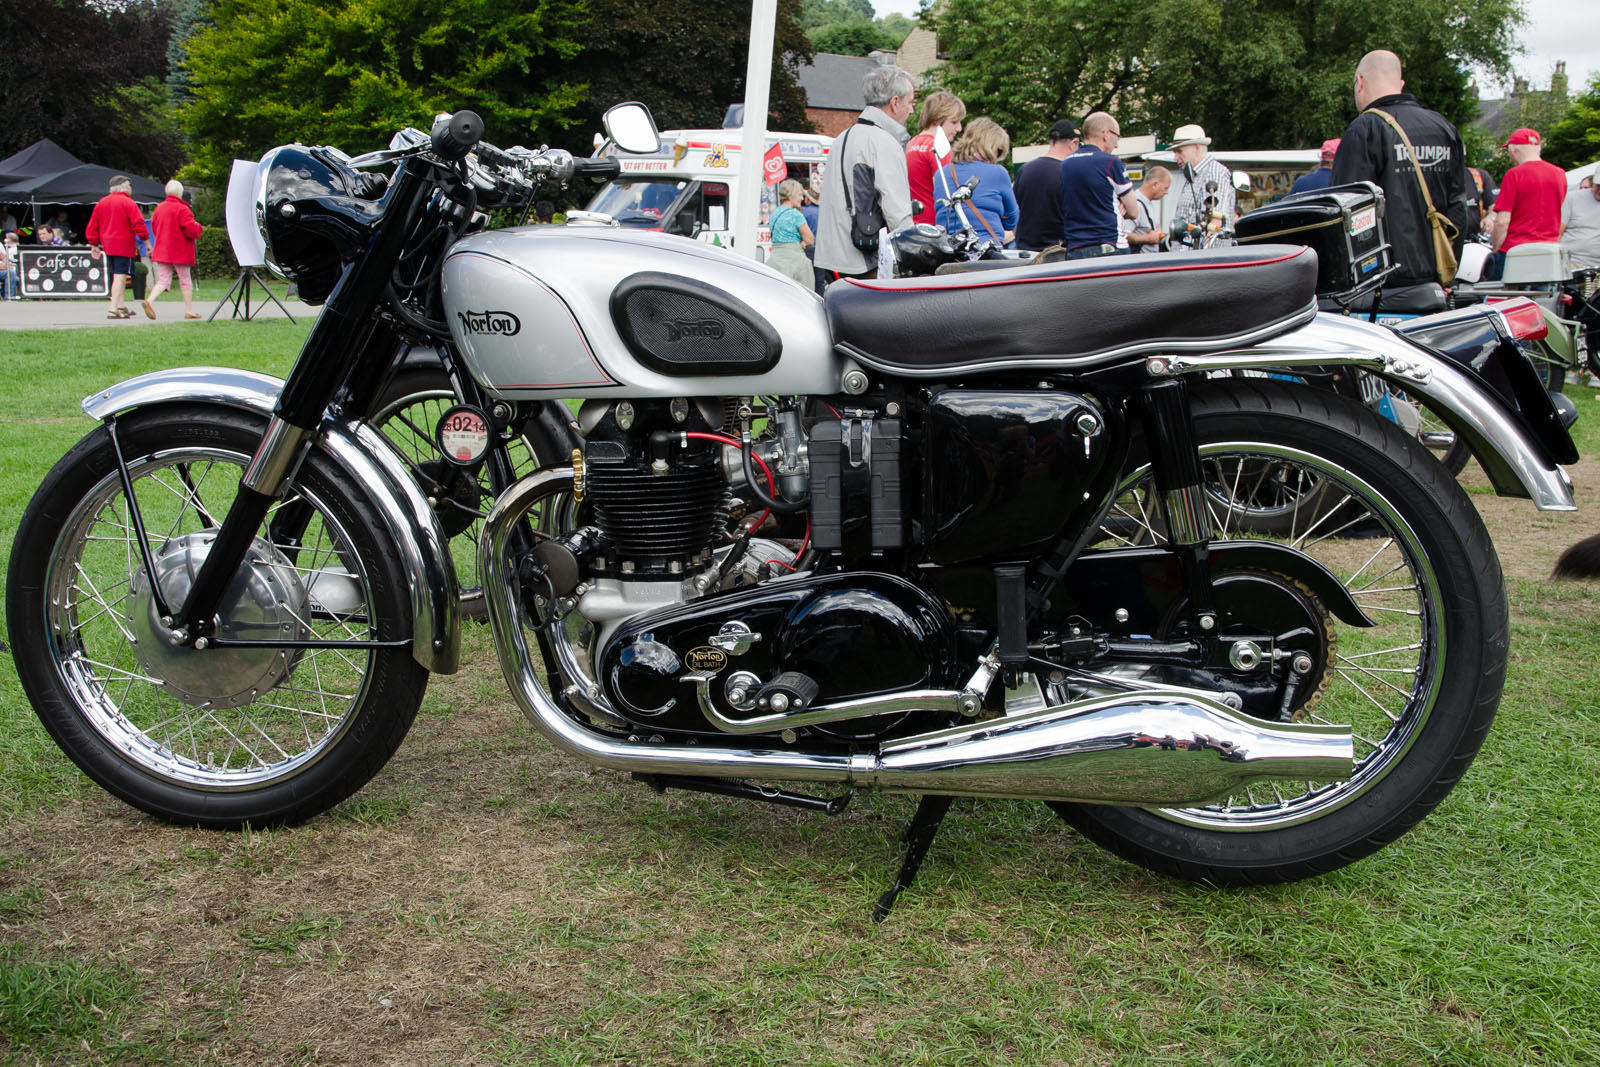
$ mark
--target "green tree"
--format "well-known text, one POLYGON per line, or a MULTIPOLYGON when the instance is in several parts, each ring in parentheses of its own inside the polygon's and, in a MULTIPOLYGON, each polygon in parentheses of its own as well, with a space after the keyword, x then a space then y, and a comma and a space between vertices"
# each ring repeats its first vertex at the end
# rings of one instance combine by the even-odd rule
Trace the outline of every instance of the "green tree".
MULTIPOLYGON (((564 146, 587 153, 603 112, 617 101, 638 100, 649 105, 661 129, 719 127, 729 105, 743 102, 749 41, 750 8, 745 4, 706 4, 698 0, 589 0, 583 51, 557 67, 564 83, 582 87, 571 115, 573 122, 564 146)), ((813 51, 800 25, 801 0, 779 0, 769 100, 769 128, 798 132, 811 130, 798 80, 798 64, 809 60, 813 51)))
POLYGON ((872 23, 840 23, 825 26, 811 32, 808 36, 814 51, 853 56, 865 56, 875 50, 894 50, 899 43, 872 23))
POLYGON ((484 118, 489 140, 506 144, 555 138, 570 120, 581 90, 560 75, 561 61, 577 54, 584 11, 582 0, 548 0, 535 6, 506 0, 213 0, 206 18, 187 41, 186 60, 192 98, 179 114, 194 157, 186 176, 211 184, 224 184, 232 158, 254 158, 271 145, 293 141, 334 144, 357 151, 379 146, 398 128, 427 125, 436 112, 472 107, 484 118))
POLYGON ((1342 130, 1355 113, 1352 95, 1353 70, 1361 55, 1374 48, 1394 48, 1405 63, 1407 89, 1460 125, 1473 116, 1475 105, 1467 93, 1468 69, 1475 63, 1500 72, 1508 67, 1521 0, 1393 0, 1380 6, 1364 0, 1153 0, 1135 9, 1092 0, 1024 0, 1000 6, 980 0, 946 0, 936 11, 924 9, 921 19, 937 31, 949 61, 939 76, 976 113, 988 113, 1007 126, 1016 142, 1040 140, 1051 121, 1103 108, 1116 114, 1124 128, 1169 136, 1177 125, 1199 121, 1218 144, 1231 148, 1310 147, 1342 130))
POLYGON ((842 24, 871 24, 876 16, 871 0, 803 0, 800 16, 801 28, 808 32, 827 26, 842 24))
POLYGON ((1586 164, 1600 158, 1600 73, 1592 78, 1583 92, 1573 99, 1565 113, 1549 127, 1541 157, 1567 169, 1586 164))
POLYGON ((6 120, 0 124, 0 158, 9 155, 44 137, 50 138, 84 160, 159 178, 172 174, 184 158, 162 84, 167 74, 166 50, 171 18, 167 9, 145 0, 112 5, 91 0, 33 0, 0 3, 0 41, 9 42, 6 59, 0 66, 0 99, 6 120))
POLYGON ((875 25, 893 41, 891 47, 898 48, 916 25, 914 21, 903 15, 896 13, 876 19, 875 25))

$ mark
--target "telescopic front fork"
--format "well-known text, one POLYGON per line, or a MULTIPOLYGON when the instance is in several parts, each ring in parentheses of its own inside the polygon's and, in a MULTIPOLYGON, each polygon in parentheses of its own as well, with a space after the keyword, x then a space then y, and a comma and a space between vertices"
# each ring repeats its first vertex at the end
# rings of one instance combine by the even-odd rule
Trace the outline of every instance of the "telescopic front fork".
POLYGON ((388 203, 381 222, 330 293, 286 381, 268 429, 244 473, 236 498, 172 623, 174 639, 187 645, 208 637, 226 592, 262 523, 307 454, 326 409, 366 347, 363 343, 376 325, 372 310, 380 306, 410 229, 412 216, 430 187, 428 173, 433 164, 414 157, 403 162, 385 198, 388 203))

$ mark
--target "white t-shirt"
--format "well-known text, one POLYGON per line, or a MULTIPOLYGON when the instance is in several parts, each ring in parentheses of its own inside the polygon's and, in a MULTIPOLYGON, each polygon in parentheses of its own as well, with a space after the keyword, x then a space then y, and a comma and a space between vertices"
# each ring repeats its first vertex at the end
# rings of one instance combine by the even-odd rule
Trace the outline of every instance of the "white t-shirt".
POLYGON ((1600 200, 1596 200, 1593 189, 1580 188, 1569 191, 1563 202, 1561 220, 1564 228, 1561 243, 1582 265, 1600 267, 1600 200))

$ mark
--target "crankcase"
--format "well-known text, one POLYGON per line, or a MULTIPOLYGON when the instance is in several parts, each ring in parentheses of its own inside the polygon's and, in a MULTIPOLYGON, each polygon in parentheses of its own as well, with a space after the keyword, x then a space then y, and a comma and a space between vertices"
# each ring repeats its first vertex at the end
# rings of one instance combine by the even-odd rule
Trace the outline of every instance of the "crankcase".
POLYGON ((956 636, 945 606, 921 588, 891 573, 869 572, 795 577, 644 614, 623 625, 600 651, 599 676, 614 708, 636 722, 681 732, 713 733, 683 676, 694 673, 716 675, 712 688, 718 712, 734 719, 750 717, 757 709, 738 699, 740 691, 751 693, 783 675, 798 675, 817 683, 816 702, 829 704, 910 690, 946 688, 956 684, 956 636))

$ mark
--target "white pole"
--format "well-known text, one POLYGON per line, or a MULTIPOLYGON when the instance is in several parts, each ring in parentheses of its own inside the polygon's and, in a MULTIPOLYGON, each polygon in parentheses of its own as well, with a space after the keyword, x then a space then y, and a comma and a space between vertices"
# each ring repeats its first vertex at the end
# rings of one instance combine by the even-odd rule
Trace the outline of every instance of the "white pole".
POLYGON ((760 193, 764 179, 762 161, 764 154, 776 17, 777 0, 753 0, 751 30, 747 66, 744 117, 741 139, 740 164, 734 201, 737 206, 733 223, 733 247, 741 254, 754 258, 758 256, 757 241, 760 193))

